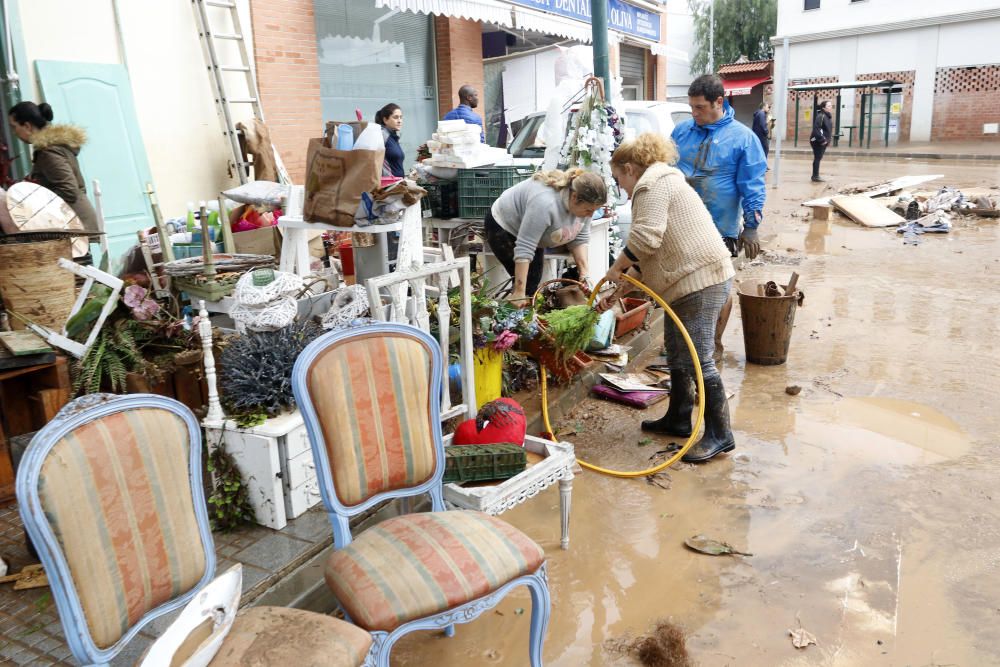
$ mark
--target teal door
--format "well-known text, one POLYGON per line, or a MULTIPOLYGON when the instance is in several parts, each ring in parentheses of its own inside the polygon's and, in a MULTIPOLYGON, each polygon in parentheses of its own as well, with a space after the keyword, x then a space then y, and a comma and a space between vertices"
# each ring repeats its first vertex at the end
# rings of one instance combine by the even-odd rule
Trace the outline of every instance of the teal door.
POLYGON ((53 108, 55 116, 54 122, 75 124, 87 130, 88 139, 79 156, 81 168, 87 184, 88 193, 93 201, 92 179, 99 179, 102 192, 102 204, 112 263, 136 243, 136 230, 154 225, 145 187, 152 179, 135 111, 131 88, 125 68, 120 65, 40 60, 35 62, 38 81, 43 97, 53 108))

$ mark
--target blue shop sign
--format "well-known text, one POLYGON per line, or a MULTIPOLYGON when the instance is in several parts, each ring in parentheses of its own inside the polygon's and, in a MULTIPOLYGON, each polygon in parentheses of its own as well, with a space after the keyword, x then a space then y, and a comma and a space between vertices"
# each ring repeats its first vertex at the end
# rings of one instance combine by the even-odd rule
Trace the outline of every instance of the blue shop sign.
MULTIPOLYGON (((619 0, 608 0, 608 16, 609 28, 624 33, 644 38, 656 42, 660 42, 660 19, 659 15, 619 0)), ((509 0, 513 3, 581 21, 590 24, 591 20, 590 0, 509 0)))

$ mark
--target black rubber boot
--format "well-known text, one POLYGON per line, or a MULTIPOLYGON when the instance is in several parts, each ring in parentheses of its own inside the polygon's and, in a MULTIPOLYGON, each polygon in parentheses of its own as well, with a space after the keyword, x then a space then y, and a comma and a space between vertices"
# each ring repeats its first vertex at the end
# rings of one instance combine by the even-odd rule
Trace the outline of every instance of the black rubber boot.
POLYGON ((694 407, 695 389, 691 374, 684 370, 670 370, 671 384, 667 413, 658 420, 644 420, 641 425, 642 430, 679 437, 690 437, 692 430, 691 416, 694 407))
POLYGON ((721 377, 717 377, 704 380, 706 405, 705 414, 705 430, 702 437, 681 459, 686 462, 702 462, 707 461, 719 454, 735 450, 735 442, 730 423, 730 416, 728 403, 721 377))

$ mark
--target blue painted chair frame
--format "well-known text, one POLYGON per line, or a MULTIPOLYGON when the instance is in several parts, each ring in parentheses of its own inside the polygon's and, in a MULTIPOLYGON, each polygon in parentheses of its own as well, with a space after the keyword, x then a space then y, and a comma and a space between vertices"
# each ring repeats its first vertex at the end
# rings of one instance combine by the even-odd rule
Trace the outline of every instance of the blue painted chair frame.
MULTIPOLYGON (((434 512, 446 511, 443 498, 443 478, 445 457, 440 420, 440 401, 443 363, 438 341, 416 327, 395 323, 372 323, 324 334, 312 342, 299 356, 292 371, 293 391, 310 439, 322 500, 330 518, 334 535, 334 548, 340 550, 352 542, 349 519, 368 510, 384 501, 428 494, 434 512), (430 366, 428 411, 436 455, 435 470, 427 481, 416 486, 379 493, 354 506, 346 506, 340 502, 334 487, 332 471, 319 418, 308 390, 308 373, 318 357, 330 348, 358 336, 374 335, 409 337, 421 343, 429 352, 430 366)), ((374 639, 366 665, 388 667, 391 649, 395 642, 404 635, 417 630, 443 629, 450 637, 454 632, 453 624, 469 622, 493 607, 514 588, 523 585, 528 587, 532 601, 529 653, 531 667, 542 667, 542 649, 549 619, 551 602, 547 584, 546 567, 544 561, 535 573, 513 579, 488 595, 439 613, 404 623, 390 632, 370 631, 374 639)))
POLYGON ((16 492, 22 519, 47 574, 69 647, 74 656, 85 665, 106 665, 128 644, 141 629, 155 619, 182 607, 214 577, 216 560, 202 484, 201 463, 201 430, 192 412, 178 401, 157 395, 141 394, 122 396, 96 394, 82 397, 70 403, 32 439, 19 468, 16 484, 16 492), (199 532, 204 549, 205 574, 191 590, 149 611, 108 648, 102 649, 95 644, 84 615, 82 604, 63 552, 43 511, 38 491, 38 486, 41 469, 52 448, 66 435, 89 422, 115 413, 136 408, 152 408, 166 410, 183 420, 189 436, 189 476, 199 532))

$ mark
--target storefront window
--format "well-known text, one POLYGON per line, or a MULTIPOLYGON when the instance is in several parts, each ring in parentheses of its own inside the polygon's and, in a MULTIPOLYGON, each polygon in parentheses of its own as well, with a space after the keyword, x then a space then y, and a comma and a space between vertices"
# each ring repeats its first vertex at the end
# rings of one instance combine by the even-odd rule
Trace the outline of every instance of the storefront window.
POLYGON ((438 119, 434 65, 433 20, 426 15, 375 8, 373 0, 323 0, 315 3, 316 31, 318 43, 321 100, 324 121, 335 120, 346 121, 355 119, 355 109, 360 109, 366 121, 372 122, 376 111, 391 101, 403 109, 404 121, 401 140, 406 156, 405 164, 408 168, 415 160, 417 147, 431 137, 438 119))

